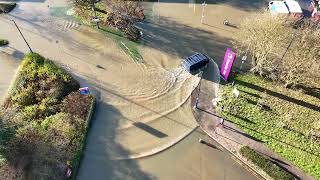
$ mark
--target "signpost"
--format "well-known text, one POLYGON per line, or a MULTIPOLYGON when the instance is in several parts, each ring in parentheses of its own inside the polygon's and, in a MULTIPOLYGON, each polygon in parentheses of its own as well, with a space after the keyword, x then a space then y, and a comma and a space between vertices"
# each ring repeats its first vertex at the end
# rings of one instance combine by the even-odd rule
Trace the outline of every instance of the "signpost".
POLYGON ((227 48, 227 50, 226 50, 223 63, 221 67, 220 74, 222 78, 226 81, 228 80, 229 75, 232 68, 232 66, 236 56, 236 53, 233 52, 231 48, 227 48))
POLYGON ((84 88, 79 88, 79 90, 80 94, 87 95, 85 94, 90 94, 89 87, 82 87, 84 88))
POLYGON ((95 3, 96 2, 92 1, 92 11, 94 12, 94 16, 95 16, 93 19, 93 20, 96 24, 97 28, 100 29, 99 24, 100 21, 98 17, 97 18, 97 14, 95 10, 95 3))
POLYGON ((207 5, 205 2, 205 0, 202 4, 202 12, 201 21, 201 25, 203 22, 204 14, 205 8, 207 5))
POLYGON ((242 58, 241 64, 240 67, 240 73, 242 70, 243 65, 247 58, 247 56, 245 54, 242 58))

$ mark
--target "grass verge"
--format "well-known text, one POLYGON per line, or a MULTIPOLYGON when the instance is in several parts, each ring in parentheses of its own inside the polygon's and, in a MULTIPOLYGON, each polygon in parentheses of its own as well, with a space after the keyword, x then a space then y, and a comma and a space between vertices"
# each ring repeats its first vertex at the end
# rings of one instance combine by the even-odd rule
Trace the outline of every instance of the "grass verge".
MULTIPOLYGON (((139 43, 128 40, 124 35, 124 33, 114 28, 104 26, 100 24, 100 29, 98 30, 106 36, 106 37, 110 38, 116 42, 121 49, 135 61, 138 62, 143 62, 143 58, 138 49, 139 43)), ((85 25, 89 26, 93 28, 96 28, 96 24, 88 19, 87 17, 92 17, 93 15, 90 9, 87 11, 82 11, 82 14, 84 14, 86 17, 84 17, 80 16, 75 13, 73 15, 76 20, 85 25)), ((101 12, 97 12, 97 16, 101 19, 105 16, 101 12)), ((99 3, 96 5, 99 6, 99 3)))
POLYGON ((9 44, 9 41, 8 40, 0 39, 0 46, 4 46, 9 44))
POLYGON ((235 77, 236 88, 240 91, 240 97, 236 98, 232 95, 233 87, 229 85, 222 86, 220 93, 221 100, 218 106, 218 111, 222 116, 235 124, 244 131, 256 139, 266 144, 271 149, 303 170, 317 179, 320 179, 320 104, 319 97, 308 95, 302 92, 288 89, 261 78, 252 74, 246 74, 235 77))
POLYGON ((16 3, 0 3, 0 14, 3 13, 8 13, 14 9, 16 5, 16 3))
POLYGON ((277 164, 266 158, 262 155, 258 153, 249 147, 247 146, 243 146, 240 150, 240 154, 262 169, 270 176, 275 179, 288 180, 292 180, 296 178, 290 173, 286 171, 286 170, 279 166, 277 164))
POLYGON ((66 179, 67 161, 71 162, 74 177, 78 169, 85 141, 86 134, 88 130, 88 123, 91 117, 93 111, 94 97, 91 95, 83 95, 78 92, 79 84, 74 80, 72 76, 56 65, 51 61, 35 53, 31 53, 26 55, 21 64, 16 78, 9 89, 8 94, 0 110, 0 174, 5 179, 66 179))

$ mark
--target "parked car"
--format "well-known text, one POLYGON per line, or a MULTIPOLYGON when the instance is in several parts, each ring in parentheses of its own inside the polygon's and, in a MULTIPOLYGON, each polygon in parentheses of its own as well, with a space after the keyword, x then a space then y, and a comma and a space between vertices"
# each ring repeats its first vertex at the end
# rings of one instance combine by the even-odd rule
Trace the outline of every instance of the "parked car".
POLYGON ((185 59, 182 63, 182 67, 188 71, 188 72, 193 73, 198 71, 204 68, 208 64, 210 59, 209 57, 205 55, 200 53, 197 53, 185 59))
POLYGON ((270 1, 268 5, 268 8, 272 14, 276 15, 277 14, 288 14, 288 16, 294 19, 301 19, 303 16, 303 12, 298 2, 294 0, 285 0, 283 1, 270 1))

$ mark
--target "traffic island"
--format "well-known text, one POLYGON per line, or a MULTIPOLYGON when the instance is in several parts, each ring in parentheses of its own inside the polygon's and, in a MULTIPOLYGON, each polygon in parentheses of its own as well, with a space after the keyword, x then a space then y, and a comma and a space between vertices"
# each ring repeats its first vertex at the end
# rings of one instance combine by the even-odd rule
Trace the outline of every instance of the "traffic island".
POLYGON ((35 53, 30 53, 25 56, 21 64, 14 80, 0 109, 0 174, 5 179, 63 179, 70 178, 75 179, 76 174, 83 152, 86 136, 94 106, 94 97, 89 94, 82 94, 79 90, 79 84, 70 74, 66 72, 51 61, 35 53))

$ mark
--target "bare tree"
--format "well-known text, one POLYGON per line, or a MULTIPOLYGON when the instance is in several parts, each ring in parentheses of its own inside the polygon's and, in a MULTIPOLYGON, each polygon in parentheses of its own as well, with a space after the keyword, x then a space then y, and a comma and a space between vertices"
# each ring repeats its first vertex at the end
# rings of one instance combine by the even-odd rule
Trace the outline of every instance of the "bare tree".
POLYGON ((308 23, 305 23, 300 27, 293 28, 292 23, 295 20, 291 20, 286 16, 279 15, 275 16, 271 15, 269 11, 257 13, 246 19, 240 24, 240 31, 236 35, 235 40, 233 43, 240 54, 248 53, 252 59, 252 66, 251 71, 271 78, 283 82, 285 86, 289 86, 302 85, 319 87, 319 76, 320 71, 319 67, 320 53, 319 49, 320 43, 319 34, 320 36, 320 31, 308 23))

